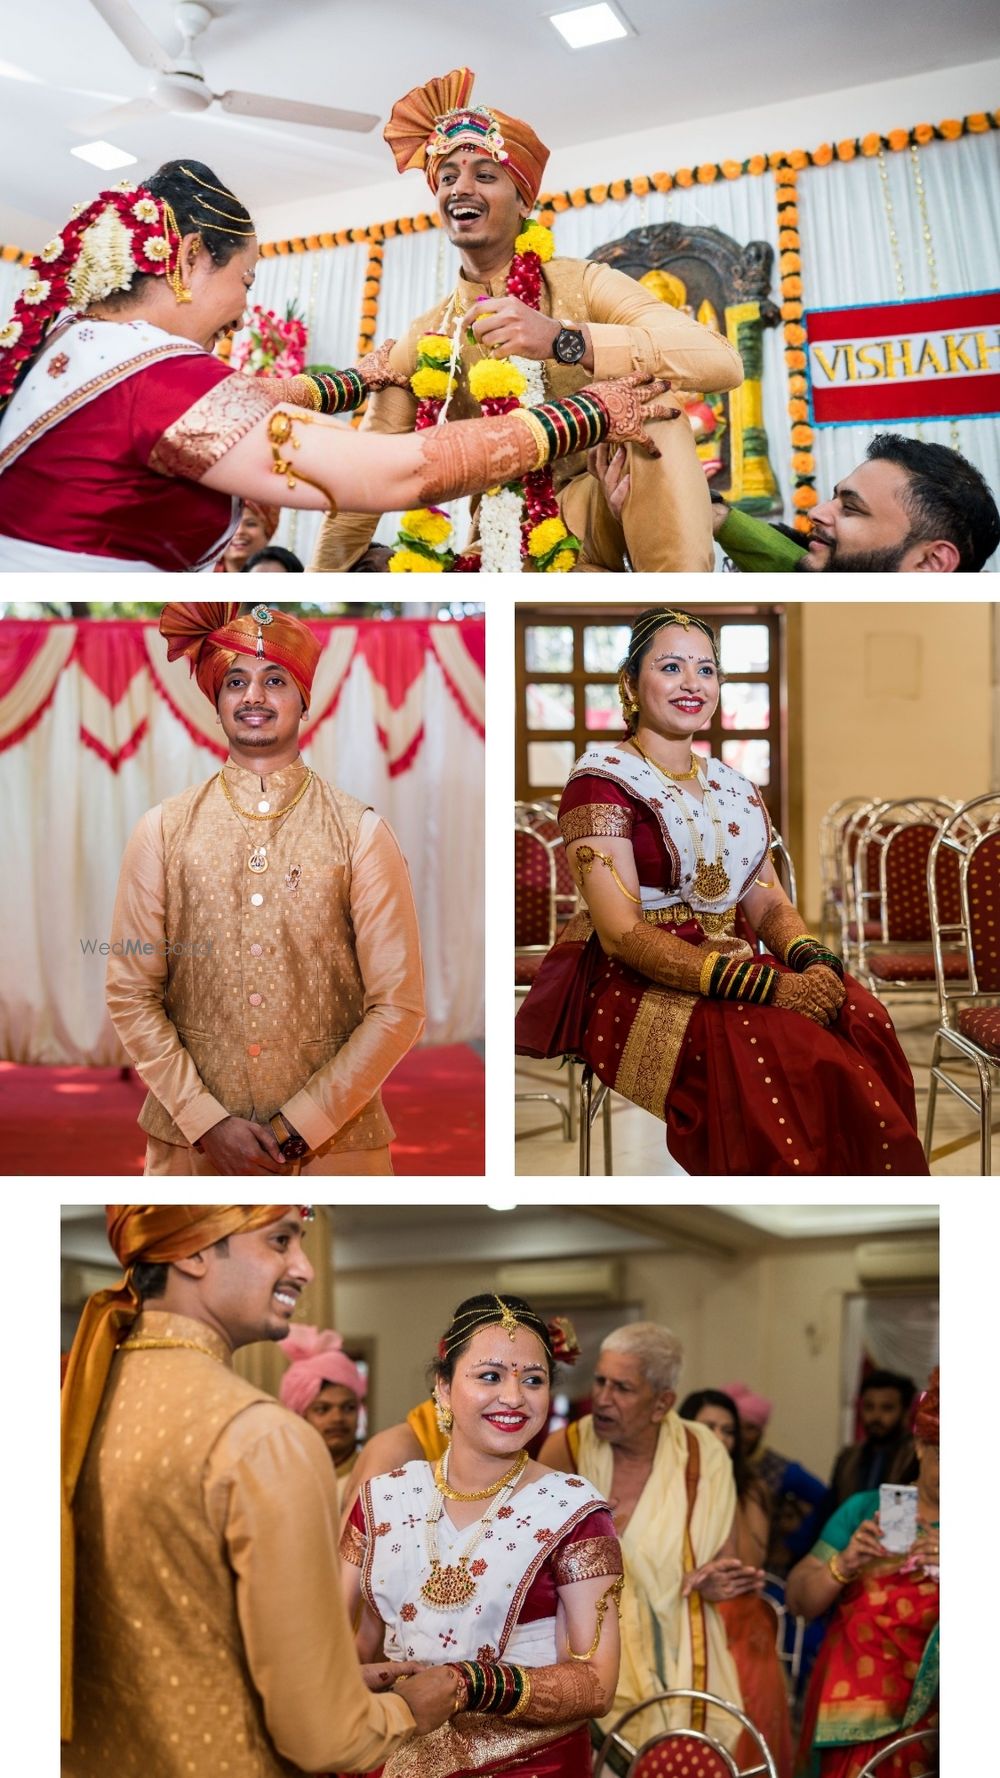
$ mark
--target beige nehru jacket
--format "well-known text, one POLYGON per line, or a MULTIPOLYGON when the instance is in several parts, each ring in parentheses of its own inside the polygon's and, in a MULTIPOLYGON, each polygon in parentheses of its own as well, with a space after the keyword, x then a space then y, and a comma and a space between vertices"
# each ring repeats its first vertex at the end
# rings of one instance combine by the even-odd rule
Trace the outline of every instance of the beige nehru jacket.
MULTIPOLYGON (((558 400, 594 382, 635 374, 663 377, 676 389, 708 393, 738 388, 744 377, 740 356, 725 338, 658 299, 634 279, 601 263, 556 257, 542 267, 541 312, 572 324, 587 323, 595 359, 593 372, 545 359, 544 371, 547 399, 558 400)), ((424 334, 444 328, 450 335, 457 310, 468 311, 480 297, 504 295, 509 267, 487 284, 460 277, 456 297, 440 303, 416 320, 391 353, 391 367, 409 378, 417 366, 417 342, 424 334)), ((312 569, 333 572, 349 568, 371 541, 379 515, 342 513, 325 519, 312 569)), ((393 434, 412 432, 417 403, 410 389, 391 387, 370 396, 362 429, 393 434)), ((481 410, 468 391, 468 370, 484 353, 463 334, 460 379, 448 411, 451 419, 479 417, 481 410)), ((578 453, 553 466, 556 490, 586 471, 586 456, 578 453)), ((686 426, 669 448, 685 447, 696 462, 694 434, 686 426)))
MULTIPOLYGON (((359 801, 317 778, 275 834, 236 817, 214 777, 147 812, 132 835, 125 852, 113 918, 107 982, 108 1011, 123 1045, 150 1092, 138 1121, 146 1133, 168 1143, 191 1145, 228 1114, 264 1121, 280 1109, 313 1149, 334 1139, 333 1153, 383 1148, 394 1135, 379 1095, 380 1085, 421 1033, 424 1009, 419 934, 406 864, 391 830, 359 801), (246 868, 250 851, 260 840, 267 844, 268 870, 258 876, 246 868)), ((283 807, 300 787, 306 770, 300 761, 266 779, 267 798, 283 807)), ((229 762, 225 772, 234 798, 243 810, 256 808, 262 780, 229 762)))
POLYGON ((327 1449, 313 1427, 231 1372, 228 1347, 205 1323, 149 1309, 135 1322, 130 1338, 185 1339, 207 1348, 122 1351, 115 1357, 76 1496, 77 1572, 74 1660, 74 1735, 63 1751, 63 1778, 290 1778, 290 1774, 367 1770, 381 1763, 399 1735, 413 1729, 412 1715, 398 1696, 369 1693, 362 1680, 340 1588, 338 1487, 327 1449))

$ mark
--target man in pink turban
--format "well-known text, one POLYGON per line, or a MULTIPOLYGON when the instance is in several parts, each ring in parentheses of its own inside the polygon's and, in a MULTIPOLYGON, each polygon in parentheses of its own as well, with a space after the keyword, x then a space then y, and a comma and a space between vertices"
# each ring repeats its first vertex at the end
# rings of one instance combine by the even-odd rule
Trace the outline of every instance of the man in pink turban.
POLYGON ((741 1382, 725 1384, 724 1390, 737 1405, 741 1420, 744 1456, 753 1472, 765 1486, 773 1502, 770 1537, 765 1566, 772 1573, 784 1575, 808 1546, 815 1523, 815 1513, 826 1501, 825 1483, 797 1462, 770 1448, 764 1443, 764 1434, 773 1411, 773 1402, 741 1382))
POLYGON ((304 1324, 294 1325, 282 1347, 282 1355, 289 1361, 279 1389, 281 1403, 316 1428, 328 1447, 343 1497, 346 1478, 352 1473, 358 1454, 357 1433, 360 1406, 366 1395, 367 1385, 364 1375, 343 1350, 343 1337, 331 1330, 323 1331, 304 1324))

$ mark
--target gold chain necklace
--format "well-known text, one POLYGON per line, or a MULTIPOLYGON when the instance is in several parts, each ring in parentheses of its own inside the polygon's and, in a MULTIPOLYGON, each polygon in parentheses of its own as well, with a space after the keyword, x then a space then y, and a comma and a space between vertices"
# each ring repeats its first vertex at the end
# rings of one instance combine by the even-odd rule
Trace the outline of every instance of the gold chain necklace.
MULTIPOLYGON (((438 1541, 438 1525, 443 1512, 444 1496, 438 1483, 437 1465, 434 1474, 438 1490, 436 1499, 429 1510, 425 1524, 427 1554, 430 1560, 430 1571, 420 1586, 420 1596, 433 1611, 452 1612, 462 1610, 474 1599, 478 1590, 477 1578, 469 1566, 473 1554, 495 1518, 512 1493, 528 1459, 527 1452, 521 1452, 516 1471, 509 1472, 512 1479, 503 1479, 483 1516, 474 1528, 473 1533, 454 1562, 442 1563, 438 1541)), ((474 1495, 457 1498, 479 1498, 474 1495)))
POLYGON ((698 774, 698 760, 691 749, 689 768, 682 772, 674 772, 664 767, 646 755, 634 737, 630 737, 632 745, 644 761, 671 781, 678 782, 686 781, 695 779, 698 774))
POLYGON ((137 1337, 126 1339, 117 1349, 121 1351, 136 1350, 184 1349, 201 1352, 218 1362, 224 1362, 215 1351, 196 1341, 176 1338, 137 1337))
POLYGON ((467 1502, 490 1498, 502 1489, 516 1482, 529 1460, 528 1452, 524 1450, 519 1454, 511 1468, 497 1481, 486 1488, 467 1493, 456 1491, 448 1482, 444 1456, 438 1460, 434 1472, 435 1485, 442 1495, 454 1501, 467 1502))
POLYGON ((697 825, 688 807, 684 794, 673 781, 672 775, 645 754, 633 737, 632 744, 646 764, 659 774, 679 803, 690 833, 696 864, 693 885, 694 892, 706 901, 717 901, 730 893, 731 881, 723 863, 724 845, 721 818, 705 777, 700 776, 700 760, 692 753, 694 776, 699 777, 702 789, 704 805, 714 828, 716 844, 716 857, 711 863, 706 859, 697 825))
MULTIPOLYGON (((219 782, 234 814, 243 827, 243 815, 253 820, 282 818, 282 826, 310 786, 314 773, 308 768, 306 780, 290 803, 274 815, 261 815, 254 812, 242 810, 235 802, 226 783, 222 769, 219 774, 219 782)), ((267 844, 262 843, 252 844, 247 863, 248 869, 255 874, 261 874, 268 869, 267 844)), ((279 826, 272 835, 272 839, 276 839, 281 830, 279 826)), ((248 839, 252 840, 252 834, 244 828, 248 839)))

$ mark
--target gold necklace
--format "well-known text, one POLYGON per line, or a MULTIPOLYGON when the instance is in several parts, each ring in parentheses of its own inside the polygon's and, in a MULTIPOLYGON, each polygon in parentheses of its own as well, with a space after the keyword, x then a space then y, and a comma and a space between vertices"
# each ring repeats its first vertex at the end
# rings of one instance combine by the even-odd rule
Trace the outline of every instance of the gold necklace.
MULTIPOLYGON (((283 818, 282 825, 304 795, 312 781, 314 773, 308 768, 306 780, 290 803, 277 812, 277 816, 263 815, 243 810, 235 802, 226 783, 222 769, 219 774, 220 784, 234 814, 243 826, 243 816, 253 819, 268 819, 283 818)), ((253 874, 261 874, 268 869, 267 845, 261 842, 253 845, 247 863, 247 867, 253 874)), ((281 827, 274 831, 272 838, 276 839, 281 827)), ((244 828, 247 838, 252 840, 252 835, 244 828)))
POLYGON ((177 1338, 137 1337, 126 1339, 117 1349, 121 1351, 135 1350, 184 1349, 198 1351, 219 1362, 224 1362, 215 1351, 196 1341, 177 1338))
POLYGON ((632 745, 644 761, 672 781, 679 782, 695 779, 698 774, 698 763, 692 749, 690 753, 689 769, 682 772, 674 772, 664 767, 646 755, 634 737, 630 737, 632 745))
MULTIPOLYGON (((643 753, 633 738, 632 744, 648 766, 658 772, 679 803, 690 834, 696 865, 693 881, 693 891, 706 901, 717 901, 730 893, 731 881, 723 863, 724 845, 721 818, 705 778, 700 778, 704 805, 714 828, 717 855, 711 863, 706 859, 697 825, 688 807, 684 793, 677 788, 672 775, 643 753)), ((700 762, 692 753, 694 773, 689 775, 700 776, 700 762)))
MULTIPOLYGON (((509 1498, 528 1459, 526 1451, 521 1453, 518 1462, 500 1483, 489 1506, 473 1531, 472 1535, 454 1562, 442 1563, 438 1542, 438 1525, 443 1512, 444 1497, 438 1476, 440 1464, 435 1467, 434 1477, 438 1492, 425 1521, 426 1547, 430 1563, 430 1571, 420 1586, 420 1596, 431 1609, 448 1613, 464 1609, 476 1595, 478 1588, 476 1575, 469 1568, 471 1557, 503 1505, 509 1498)), ((477 1499, 482 1495, 453 1496, 459 1499, 477 1499)))
POLYGON ((234 801, 225 779, 223 767, 219 775, 225 795, 236 813, 249 819, 261 821, 271 821, 279 819, 290 812, 308 789, 314 775, 312 768, 307 768, 305 781, 291 802, 278 811, 261 813, 244 809, 234 801))
POLYGON ((435 1485, 442 1495, 454 1501, 467 1502, 490 1498, 504 1488, 513 1485, 522 1473, 529 1460, 527 1449, 519 1453, 512 1467, 497 1481, 486 1488, 470 1492, 461 1492, 454 1489, 448 1482, 444 1457, 438 1460, 434 1470, 435 1485))

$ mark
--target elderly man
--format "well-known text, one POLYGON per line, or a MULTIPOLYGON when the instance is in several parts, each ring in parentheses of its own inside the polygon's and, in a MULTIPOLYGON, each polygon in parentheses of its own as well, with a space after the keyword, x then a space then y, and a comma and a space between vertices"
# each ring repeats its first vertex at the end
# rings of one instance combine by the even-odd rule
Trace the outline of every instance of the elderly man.
POLYGON ((419 934, 406 864, 388 825, 360 801, 318 777, 299 757, 299 734, 321 650, 305 623, 263 604, 241 618, 236 604, 168 604, 160 617, 170 660, 186 657, 225 734, 230 753, 221 771, 146 813, 128 843, 120 877, 107 979, 107 1004, 119 1038, 150 1092, 138 1121, 147 1134, 147 1175, 277 1173, 288 1163, 303 1173, 389 1174, 392 1130, 379 1094, 383 1081, 421 1034, 423 1003, 419 934))
MULTIPOLYGON (((662 1690, 679 1686, 707 1690, 739 1703, 740 1690, 722 1622, 713 1606, 719 1601, 759 1589, 764 1575, 737 1559, 732 1532, 736 1501, 731 1462, 723 1445, 706 1426, 681 1421, 674 1408, 683 1353, 679 1340, 667 1327, 643 1321, 615 1329, 603 1343, 592 1383, 592 1414, 547 1439, 539 1458, 556 1468, 580 1473, 596 1484, 612 1504, 625 1562, 626 1585, 622 1601, 622 1658, 618 1691, 608 1725, 621 1711, 662 1690)), ((633 1719, 625 1733, 636 1745, 663 1723, 662 1711, 650 1710, 633 1719)), ((738 1735, 712 1710, 707 1719, 710 1731, 732 1744, 738 1735)), ((704 1706, 691 1709, 691 1725, 705 1727, 704 1706)))
MULTIPOLYGON (((474 417, 480 404, 507 393, 513 359, 514 387, 531 408, 549 397, 573 397, 589 380, 640 374, 665 379, 674 390, 722 391, 738 387, 744 374, 738 353, 722 336, 679 313, 625 274, 595 262, 548 257, 553 239, 546 229, 527 227, 549 152, 527 122, 470 102, 474 75, 464 67, 409 91, 394 107, 384 133, 400 172, 421 167, 437 200, 442 228, 459 252, 462 268, 455 291, 413 323, 387 360, 405 386, 387 388, 373 398, 363 426, 382 433, 409 432, 433 423, 426 397, 447 391, 448 372, 428 367, 428 343, 448 360, 449 340, 455 387, 432 419, 474 417)), ((714 559, 708 489, 689 423, 678 417, 652 426, 655 453, 626 447, 634 492, 620 516, 612 516, 586 472, 586 456, 578 448, 559 465, 554 493, 524 488, 526 527, 549 523, 540 555, 528 545, 533 565, 579 549, 579 566, 618 572, 627 553, 635 570, 711 572, 714 559)), ((326 520, 313 568, 327 571, 348 569, 365 550, 377 522, 371 515, 343 513, 326 520)), ((503 526, 515 531, 514 569, 520 565, 515 540, 521 522, 506 504, 503 526)), ((502 523, 496 516, 478 526, 483 545, 502 523)))
POLYGON ((380 1763, 414 1726, 423 1733, 445 1720, 454 1703, 454 1676, 442 1668, 396 1681, 400 1697, 374 1695, 363 1682, 340 1592, 337 1485, 323 1441, 308 1425, 231 1371, 233 1350, 255 1341, 285 1339, 301 1292, 314 1274, 301 1244, 308 1211, 302 1206, 112 1205, 106 1209, 109 1241, 126 1274, 120 1285, 88 1300, 70 1356, 62 1399, 63 1778, 104 1778, 111 1764, 165 1778, 290 1778, 294 1772, 365 1771, 380 1763))

